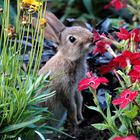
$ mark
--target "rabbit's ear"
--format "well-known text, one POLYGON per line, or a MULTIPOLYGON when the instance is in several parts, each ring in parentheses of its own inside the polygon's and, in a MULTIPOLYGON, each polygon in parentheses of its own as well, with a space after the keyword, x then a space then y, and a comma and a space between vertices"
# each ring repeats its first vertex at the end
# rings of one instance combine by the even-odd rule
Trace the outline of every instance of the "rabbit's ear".
MULTIPOLYGON (((44 30, 44 37, 49 40, 53 41, 57 43, 59 43, 59 39, 58 36, 54 30, 49 24, 47 21, 47 25, 44 30)), ((37 25, 37 21, 38 23, 39 21, 36 20, 38 19, 36 18, 32 18, 32 26, 36 28, 36 25, 37 27, 39 24, 39 22, 38 25, 37 25)), ((48 19, 47 20, 48 22, 48 19)))
MULTIPOLYGON (((45 17, 47 21, 47 25, 44 30, 44 32, 45 38, 53 41, 57 43, 59 43, 59 41, 60 33, 66 28, 64 24, 52 13, 47 11, 46 13, 46 17, 45 17)), ((32 23, 32 24, 35 28, 37 21, 37 19, 35 18, 33 18, 32 23)))
POLYGON ((45 38, 49 40, 53 41, 57 43, 59 43, 59 39, 57 35, 49 24, 47 24, 46 28, 45 26, 44 34, 45 38))
POLYGON ((64 24, 52 13, 47 11, 46 14, 47 23, 50 25, 58 37, 59 37, 60 33, 66 28, 64 24))

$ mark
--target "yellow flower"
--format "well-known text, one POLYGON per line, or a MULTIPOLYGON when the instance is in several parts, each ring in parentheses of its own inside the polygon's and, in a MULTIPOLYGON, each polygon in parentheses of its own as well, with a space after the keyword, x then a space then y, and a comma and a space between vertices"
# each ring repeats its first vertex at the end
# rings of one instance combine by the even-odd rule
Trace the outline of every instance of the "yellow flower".
POLYGON ((35 0, 22 0, 21 7, 23 9, 29 9, 27 10, 34 9, 32 10, 37 11, 39 8, 40 5, 41 7, 42 3, 43 2, 39 2, 35 0))
POLYGON ((31 10, 37 11, 39 7, 35 5, 31 5, 30 8, 29 12, 30 11, 33 11, 31 10))
POLYGON ((47 22, 45 18, 41 18, 39 23, 40 23, 41 28, 42 27, 45 27, 47 22))
POLYGON ((38 2, 35 0, 22 0, 22 2, 26 4, 39 6, 43 3, 42 2, 38 2))

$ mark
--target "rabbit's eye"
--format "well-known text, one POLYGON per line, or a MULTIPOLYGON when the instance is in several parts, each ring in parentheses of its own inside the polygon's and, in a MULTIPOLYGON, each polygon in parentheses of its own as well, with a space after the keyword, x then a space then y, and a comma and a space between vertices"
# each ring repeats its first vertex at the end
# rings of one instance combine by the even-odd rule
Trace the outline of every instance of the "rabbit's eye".
POLYGON ((72 36, 70 36, 69 39, 71 43, 74 43, 76 40, 76 38, 72 36))

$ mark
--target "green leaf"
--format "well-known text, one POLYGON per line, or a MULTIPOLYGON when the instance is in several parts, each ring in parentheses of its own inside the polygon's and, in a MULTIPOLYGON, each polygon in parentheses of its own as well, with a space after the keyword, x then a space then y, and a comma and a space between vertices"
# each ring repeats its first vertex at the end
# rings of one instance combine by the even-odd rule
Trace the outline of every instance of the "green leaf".
POLYGON ((36 134, 37 132, 37 134, 40 138, 42 140, 46 140, 44 136, 38 131, 35 131, 36 134))
POLYGON ((32 120, 24 122, 17 124, 11 125, 7 127, 4 128, 0 133, 4 133, 16 130, 22 128, 26 127, 39 121, 44 117, 38 116, 36 117, 32 120))
POLYGON ((86 106, 87 108, 95 111, 99 112, 98 108, 93 106, 86 106))
POLYGON ((111 115, 110 107, 111 101, 111 94, 110 96, 107 92, 106 94, 106 98, 107 110, 107 117, 108 121, 111 121, 112 120, 111 115))
POLYGON ((117 73, 122 77, 125 82, 125 84, 123 81, 122 85, 123 83, 124 85, 124 89, 126 85, 127 87, 131 86, 131 81, 129 76, 122 72, 123 71, 118 70, 117 73))
POLYGON ((122 133, 126 133, 127 135, 128 131, 128 130, 124 124, 122 124, 119 129, 120 132, 122 133))
POLYGON ((132 110, 125 110, 124 113, 128 118, 133 119, 137 116, 138 112, 138 108, 135 106, 134 106, 130 109, 132 110))
POLYGON ((86 9, 90 15, 93 15, 92 0, 83 0, 83 3, 86 9))
POLYGON ((93 127, 99 130, 103 130, 108 129, 108 126, 106 124, 102 123, 95 123, 97 124, 92 124, 93 127))
POLYGON ((34 82, 34 87, 37 87, 43 79, 43 75, 40 75, 36 80, 35 84, 34 82))
POLYGON ((75 137, 72 136, 56 128, 50 126, 46 126, 46 129, 54 131, 67 136, 74 139, 75 137))
POLYGON ((42 102, 44 102, 49 98, 53 97, 55 95, 55 91, 52 92, 47 94, 41 94, 36 97, 35 97, 31 100, 28 102, 31 104, 38 104, 42 102))

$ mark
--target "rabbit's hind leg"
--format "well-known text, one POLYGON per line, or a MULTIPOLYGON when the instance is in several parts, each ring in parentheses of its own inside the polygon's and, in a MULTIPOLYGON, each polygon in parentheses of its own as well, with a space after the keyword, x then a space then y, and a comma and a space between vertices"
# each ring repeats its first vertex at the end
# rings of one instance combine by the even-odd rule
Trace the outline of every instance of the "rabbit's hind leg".
POLYGON ((64 98, 63 99, 62 104, 63 102, 63 106, 67 109, 67 121, 70 125, 75 126, 79 124, 78 122, 77 115, 77 105, 76 104, 74 95, 71 94, 71 97, 68 97, 68 96, 64 98))

